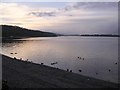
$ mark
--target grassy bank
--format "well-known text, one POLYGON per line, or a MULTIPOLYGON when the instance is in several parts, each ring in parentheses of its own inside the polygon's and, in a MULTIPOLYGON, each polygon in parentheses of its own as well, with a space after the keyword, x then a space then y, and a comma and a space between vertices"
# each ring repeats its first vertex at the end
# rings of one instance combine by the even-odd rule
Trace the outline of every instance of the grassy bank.
POLYGON ((101 80, 88 77, 77 74, 71 72, 65 71, 60 69, 47 66, 46 65, 38 64, 26 61, 22 61, 18 59, 14 58, 11 58, 7 56, 3 55, 2 56, 2 70, 3 70, 2 74, 3 76, 3 80, 5 84, 8 88, 117 88, 118 86, 117 84, 101 80))

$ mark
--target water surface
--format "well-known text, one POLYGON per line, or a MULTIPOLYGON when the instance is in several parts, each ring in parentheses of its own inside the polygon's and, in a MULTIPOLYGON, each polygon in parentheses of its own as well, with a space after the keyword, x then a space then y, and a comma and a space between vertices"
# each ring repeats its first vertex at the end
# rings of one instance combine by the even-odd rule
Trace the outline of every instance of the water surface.
POLYGON ((118 63, 118 38, 114 37, 92 37, 69 36, 65 37, 48 37, 32 38, 20 39, 3 42, 2 46, 2 50, 1 53, 13 57, 21 58, 24 60, 29 59, 27 60, 32 61, 36 63, 43 63, 50 66, 55 67, 66 70, 69 69, 76 73, 92 77, 108 81, 114 82, 118 82, 118 64, 114 64, 117 63, 118 63), (58 62, 58 64, 51 65, 52 62, 58 62), (80 69, 83 72, 79 72, 80 69), (79 58, 77 57, 81 57, 81 59, 79 58), (16 53, 18 54, 13 54, 16 53), (84 57, 84 61, 83 59, 84 57), (110 68, 110 72, 109 70, 110 68))

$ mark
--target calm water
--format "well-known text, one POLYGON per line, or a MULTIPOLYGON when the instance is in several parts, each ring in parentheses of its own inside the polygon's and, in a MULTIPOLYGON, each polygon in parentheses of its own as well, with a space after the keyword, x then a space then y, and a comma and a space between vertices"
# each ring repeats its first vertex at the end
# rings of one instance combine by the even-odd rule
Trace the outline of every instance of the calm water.
POLYGON ((34 38, 30 38, 15 40, 11 41, 3 42, 2 47, 2 49, 1 53, 13 57, 21 58, 25 60, 28 59, 36 63, 43 63, 46 65, 52 66, 53 67, 57 67, 64 70, 69 69, 73 70, 73 72, 84 75, 96 78, 102 79, 108 81, 114 82, 118 82, 118 64, 115 64, 116 62, 118 63, 118 38, 108 37, 79 37, 75 36, 71 37, 69 36, 67 37, 48 37, 34 38), (53 62, 58 62, 58 64, 52 65, 50 64, 53 62), (84 60, 77 58, 79 57, 84 58, 84 60), (14 53, 18 53, 16 54, 10 54, 11 52, 14 53), (79 70, 82 70, 82 72, 79 72, 79 70), (109 70, 109 69, 111 69, 110 73, 109 70))

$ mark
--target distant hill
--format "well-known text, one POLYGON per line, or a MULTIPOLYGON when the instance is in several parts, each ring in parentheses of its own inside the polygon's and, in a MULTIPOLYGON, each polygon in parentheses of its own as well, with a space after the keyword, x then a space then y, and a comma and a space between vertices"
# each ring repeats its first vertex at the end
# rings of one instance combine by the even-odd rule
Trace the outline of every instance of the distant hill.
POLYGON ((113 34, 80 34, 82 35, 76 34, 72 34, 68 35, 61 35, 64 36, 77 36, 90 37, 120 37, 120 35, 115 34, 117 35, 113 34))
POLYGON ((57 36, 57 34, 49 32, 45 32, 41 31, 33 30, 28 29, 16 26, 2 25, 0 25, 1 28, 2 26, 2 29, 0 29, 0 33, 2 30, 2 37, 5 38, 3 37, 12 38, 17 38, 30 37, 53 37, 57 36))

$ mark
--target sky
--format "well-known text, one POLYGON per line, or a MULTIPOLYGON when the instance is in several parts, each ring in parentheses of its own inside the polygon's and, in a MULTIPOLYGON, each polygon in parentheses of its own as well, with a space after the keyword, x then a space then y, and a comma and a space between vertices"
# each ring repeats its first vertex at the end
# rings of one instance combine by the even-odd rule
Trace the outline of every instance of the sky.
POLYGON ((3 2, 1 3, 0 4, 0 24, 14 25, 30 29, 45 31, 58 33, 67 34, 118 34, 118 3, 116 2, 3 2))

